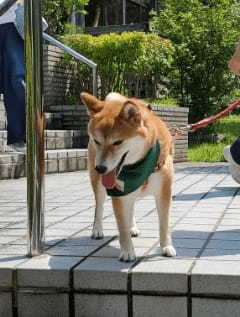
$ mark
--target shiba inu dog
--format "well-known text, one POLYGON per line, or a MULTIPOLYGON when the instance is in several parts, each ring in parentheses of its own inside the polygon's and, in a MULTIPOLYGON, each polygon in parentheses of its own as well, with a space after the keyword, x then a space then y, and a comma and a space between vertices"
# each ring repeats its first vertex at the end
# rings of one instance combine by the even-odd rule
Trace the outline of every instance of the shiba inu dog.
POLYGON ((103 237, 102 219, 103 215, 103 206, 106 194, 112 196, 112 202, 119 232, 119 238, 121 250, 120 261, 132 261, 136 259, 131 237, 139 234, 134 215, 134 203, 138 197, 151 194, 155 197, 160 223, 160 244, 164 255, 172 257, 176 255, 171 239, 170 220, 173 174, 173 159, 172 138, 166 125, 143 101, 133 98, 129 98, 117 93, 110 93, 103 101, 87 93, 81 93, 81 99, 87 107, 90 118, 88 129, 89 137, 88 155, 89 171, 96 202, 95 217, 93 227, 92 238, 99 239, 103 237))

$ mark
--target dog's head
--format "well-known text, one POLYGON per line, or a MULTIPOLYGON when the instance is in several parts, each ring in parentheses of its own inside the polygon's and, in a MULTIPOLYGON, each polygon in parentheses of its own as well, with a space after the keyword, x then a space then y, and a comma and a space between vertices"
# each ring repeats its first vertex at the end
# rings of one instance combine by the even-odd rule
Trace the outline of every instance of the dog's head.
POLYGON ((106 187, 110 187, 124 165, 132 164, 141 159, 148 150, 147 129, 144 123, 144 113, 150 111, 146 104, 137 99, 128 98, 117 93, 110 93, 103 102, 92 95, 87 93, 81 93, 81 99, 87 107, 90 118, 88 129, 90 140, 94 145, 96 152, 95 167, 99 174, 103 174, 103 182, 106 181, 106 187))

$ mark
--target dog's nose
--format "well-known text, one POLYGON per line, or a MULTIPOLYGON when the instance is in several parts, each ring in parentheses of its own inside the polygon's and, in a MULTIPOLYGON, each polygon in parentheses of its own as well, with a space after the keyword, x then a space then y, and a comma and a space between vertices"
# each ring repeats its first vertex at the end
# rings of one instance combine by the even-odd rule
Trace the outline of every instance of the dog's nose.
POLYGON ((103 165, 97 165, 95 168, 98 173, 103 174, 107 171, 107 167, 103 165))

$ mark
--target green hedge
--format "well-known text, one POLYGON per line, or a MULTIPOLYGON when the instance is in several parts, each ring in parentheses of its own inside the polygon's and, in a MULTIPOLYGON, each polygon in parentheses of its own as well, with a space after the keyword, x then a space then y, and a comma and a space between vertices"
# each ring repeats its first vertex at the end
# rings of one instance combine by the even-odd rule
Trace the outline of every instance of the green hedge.
MULTIPOLYGON (((174 50, 170 41, 163 39, 155 34, 146 34, 142 32, 126 32, 121 34, 105 34, 97 37, 86 34, 81 34, 67 35, 62 38, 64 43, 76 51, 98 64, 98 71, 100 87, 100 96, 105 97, 109 92, 114 91, 120 92, 128 95, 132 95, 131 82, 135 85, 143 82, 149 87, 148 91, 148 95, 138 96, 141 97, 150 97, 157 98, 167 86, 167 77, 170 70, 173 59, 174 50)), ((91 90, 91 70, 82 63, 78 63, 77 67, 74 72, 75 76, 70 89, 70 99, 74 102, 75 96, 78 96, 80 90, 91 90)), ((65 62, 69 65, 73 65, 70 57, 66 55, 65 62)))

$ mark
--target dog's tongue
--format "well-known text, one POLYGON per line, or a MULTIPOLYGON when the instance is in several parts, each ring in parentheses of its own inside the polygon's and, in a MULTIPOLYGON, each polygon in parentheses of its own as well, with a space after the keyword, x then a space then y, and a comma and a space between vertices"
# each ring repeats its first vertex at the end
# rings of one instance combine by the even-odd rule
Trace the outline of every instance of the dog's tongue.
POLYGON ((104 187, 108 189, 112 189, 115 185, 116 179, 116 175, 115 171, 113 171, 107 174, 103 175, 102 176, 102 183, 104 187))

